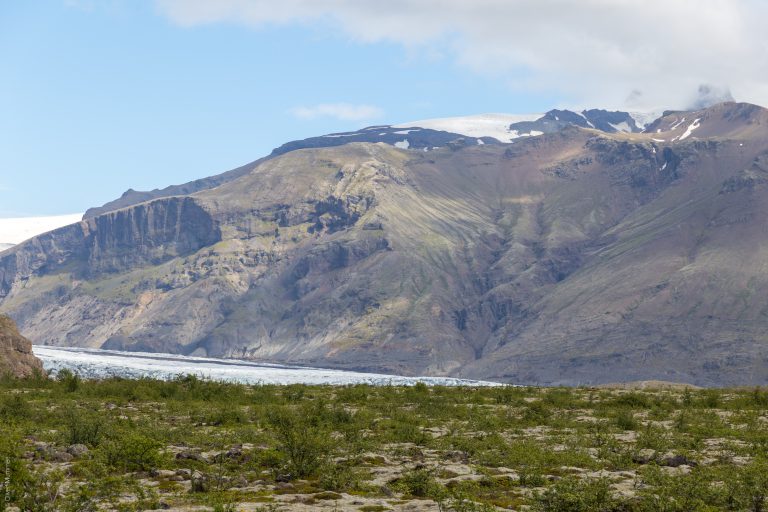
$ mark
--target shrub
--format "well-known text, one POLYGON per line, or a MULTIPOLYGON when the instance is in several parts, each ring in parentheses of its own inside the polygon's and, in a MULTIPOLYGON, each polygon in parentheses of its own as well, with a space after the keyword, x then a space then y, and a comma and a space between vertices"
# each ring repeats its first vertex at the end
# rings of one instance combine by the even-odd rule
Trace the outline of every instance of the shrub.
POLYGON ((523 419, 529 422, 541 423, 546 421, 553 413, 547 405, 541 401, 535 401, 526 406, 523 413, 523 419))
POLYGON ((752 404, 758 407, 764 407, 768 406, 768 391, 764 390, 760 387, 755 387, 751 394, 751 398, 752 404))
POLYGON ((22 488, 17 497, 16 504, 25 512, 58 512, 63 510, 61 489, 64 481, 64 475, 59 471, 54 471, 44 472, 40 470, 25 473, 21 481, 16 483, 22 488))
POLYGON ((268 415, 268 423, 278 443, 278 451, 283 455, 286 469, 292 477, 298 478, 313 475, 327 460, 332 450, 333 442, 330 436, 330 432, 319 423, 318 418, 305 408, 297 411, 286 408, 277 408, 268 415))
POLYGON ((27 401, 23 395, 19 393, 14 393, 5 397, 0 404, 0 418, 6 421, 15 421, 28 418, 31 414, 31 409, 27 401))
POLYGON ((633 431, 637 429, 638 423, 633 414, 632 410, 620 410, 617 414, 614 420, 617 427, 622 430, 629 431, 633 431))
POLYGON ((768 508, 768 460, 762 457, 754 459, 750 464, 735 471, 729 471, 726 482, 729 491, 728 502, 730 509, 745 510, 752 512, 765 512, 768 508))
POLYGON ((620 502, 613 497, 608 479, 599 479, 583 480, 570 476, 558 481, 542 493, 535 495, 534 510, 541 512, 608 512, 619 509, 620 502))
POLYGON ((702 407, 707 408, 715 408, 719 407, 721 402, 720 391, 715 389, 707 389, 701 392, 701 397, 699 403, 702 407))
POLYGON ((93 447, 97 446, 100 442, 105 430, 105 422, 99 416, 92 412, 69 409, 66 415, 65 422, 66 426, 65 435, 67 444, 84 444, 93 447))
POLYGON ((427 469, 421 468, 405 472, 394 484, 396 488, 405 494, 417 497, 436 497, 444 493, 444 487, 434 478, 433 472, 427 469))
POLYGON ((160 448, 162 444, 157 440, 139 431, 134 430, 121 429, 102 442, 99 448, 106 464, 112 467, 128 471, 145 471, 157 466, 161 459, 160 448))
POLYGON ((636 442, 636 448, 639 449, 646 448, 653 449, 657 451, 662 451, 667 449, 669 445, 669 437, 666 431, 660 427, 654 425, 649 421, 638 434, 636 442))
POLYGON ((69 393, 73 393, 77 391, 80 386, 81 380, 78 374, 74 373, 70 370, 65 368, 59 371, 57 375, 57 380, 61 383, 62 387, 65 391, 69 393))
POLYGON ((566 388, 555 388, 547 391, 545 395, 542 397, 542 401, 551 406, 562 408, 570 408, 574 403, 573 390, 566 388))
POLYGON ((669 512, 678 512, 720 510, 725 500, 724 496, 725 490, 721 486, 715 487, 702 468, 698 467, 693 469, 690 473, 674 476, 663 471, 655 465, 645 467, 641 474, 644 486, 639 491, 640 502, 639 503, 641 510, 669 512))
POLYGON ((344 465, 336 463, 332 463, 324 467, 319 480, 319 485, 323 490, 340 492, 357 489, 362 479, 360 472, 354 468, 344 465))
POLYGON ((10 503, 15 503, 24 495, 24 489, 20 484, 27 479, 28 473, 23 462, 21 449, 22 443, 20 435, 14 430, 8 428, 4 428, 3 434, 0 438, 0 511, 4 511, 10 503), (11 486, 6 487, 7 483, 11 486))
POLYGON ((633 391, 620 395, 609 402, 608 405, 612 404, 619 407, 625 407, 637 409, 645 409, 649 408, 654 404, 648 395, 638 392, 633 391))

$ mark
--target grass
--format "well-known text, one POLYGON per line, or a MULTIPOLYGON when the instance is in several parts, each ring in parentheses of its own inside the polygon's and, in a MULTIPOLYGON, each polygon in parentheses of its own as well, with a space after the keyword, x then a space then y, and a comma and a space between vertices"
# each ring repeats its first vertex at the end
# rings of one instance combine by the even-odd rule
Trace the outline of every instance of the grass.
POLYGON ((541 511, 768 510, 768 392, 764 389, 680 390, 635 391, 579 388, 479 388, 364 386, 249 386, 205 381, 189 376, 170 381, 112 379, 87 382, 64 372, 55 380, 0 380, 0 461, 2 511, 11 506, 30 511, 148 510, 171 507, 195 507, 199 510, 291 510, 292 504, 342 510, 403 510, 413 503, 431 503, 435 510, 455 511, 527 509, 541 511))

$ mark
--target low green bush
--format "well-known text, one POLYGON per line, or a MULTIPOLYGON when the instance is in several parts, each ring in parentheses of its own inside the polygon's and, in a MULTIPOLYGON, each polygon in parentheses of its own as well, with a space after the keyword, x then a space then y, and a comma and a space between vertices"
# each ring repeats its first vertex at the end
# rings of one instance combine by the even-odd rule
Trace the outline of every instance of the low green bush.
POLYGON ((285 469, 292 478, 300 478, 316 474, 329 458, 333 450, 334 442, 327 427, 320 422, 318 417, 305 407, 297 410, 286 407, 277 407, 268 416, 268 425, 277 442, 277 450, 282 456, 285 469))
POLYGON ((98 453, 103 459, 106 465, 112 468, 127 471, 146 471, 157 467, 162 459, 160 449, 163 445, 157 438, 144 432, 128 428, 117 428, 110 432, 108 437, 100 442, 98 453))
POLYGON ((623 506, 620 500, 614 497, 608 479, 580 479, 571 475, 560 480, 544 491, 535 495, 533 510, 540 512, 609 512, 622 510, 623 506))

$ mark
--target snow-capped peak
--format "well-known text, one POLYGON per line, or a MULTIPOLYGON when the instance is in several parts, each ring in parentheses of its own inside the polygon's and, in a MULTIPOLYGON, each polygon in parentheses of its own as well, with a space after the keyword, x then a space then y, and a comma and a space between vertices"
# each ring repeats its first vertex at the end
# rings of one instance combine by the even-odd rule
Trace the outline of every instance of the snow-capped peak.
POLYGON ((422 128, 455 133, 475 138, 486 137, 491 137, 503 142, 510 142, 519 136, 509 129, 511 124, 528 121, 534 121, 542 117, 542 114, 512 114, 490 113, 485 114, 414 121, 391 126, 395 128, 422 128))

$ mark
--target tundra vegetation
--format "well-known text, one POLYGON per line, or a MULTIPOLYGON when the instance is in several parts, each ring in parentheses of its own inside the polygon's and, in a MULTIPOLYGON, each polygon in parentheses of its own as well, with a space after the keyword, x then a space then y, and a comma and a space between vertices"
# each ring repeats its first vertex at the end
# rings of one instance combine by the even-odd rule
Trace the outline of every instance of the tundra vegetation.
POLYGON ((500 510, 565 511, 760 511, 768 509, 768 389, 690 389, 678 387, 651 389, 502 387, 494 388, 327 386, 250 386, 206 381, 187 376, 171 381, 111 379, 87 382, 66 371, 56 379, 0 380, 0 510, 84 512, 157 510, 210 511, 349 510, 365 512, 396 510, 465 512, 500 510))

